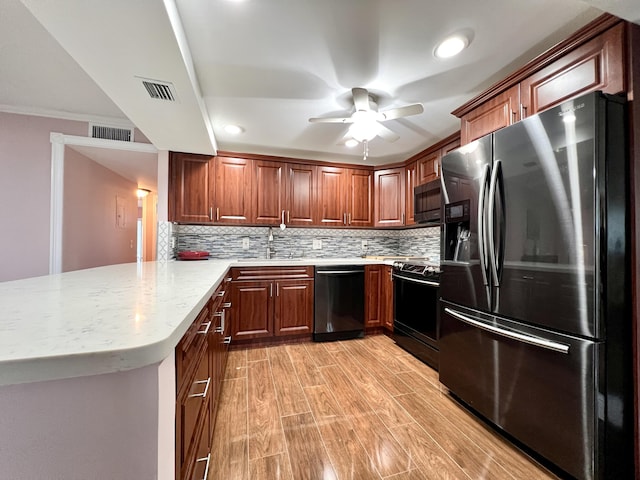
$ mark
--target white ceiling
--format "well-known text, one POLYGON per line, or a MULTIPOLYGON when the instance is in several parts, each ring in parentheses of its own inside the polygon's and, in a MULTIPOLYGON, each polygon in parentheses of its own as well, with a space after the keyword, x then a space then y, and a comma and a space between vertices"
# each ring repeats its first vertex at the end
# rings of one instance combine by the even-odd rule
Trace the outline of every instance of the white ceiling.
POLYGON ((135 125, 158 149, 213 154, 216 149, 363 164, 361 148, 348 149, 340 142, 347 129, 343 124, 310 124, 307 118, 351 114, 351 87, 365 87, 377 96, 380 110, 420 102, 426 110, 423 114, 385 122, 386 126, 401 136, 394 144, 377 138, 370 142, 367 163, 375 165, 404 160, 459 129, 459 121, 450 112, 603 12, 591 5, 640 23, 640 3, 636 0, 539 0, 524 2, 509 0, 391 0, 247 0, 239 3, 226 0, 65 0, 64 4, 43 0, 0 0, 0 110, 135 125), (471 45, 460 56, 446 61, 433 58, 432 52, 436 42, 447 34, 463 30, 471 34, 471 45), (173 83, 179 101, 175 102, 150 99, 142 85, 140 77, 173 83), (221 129, 226 123, 240 124, 245 132, 233 138, 221 129))

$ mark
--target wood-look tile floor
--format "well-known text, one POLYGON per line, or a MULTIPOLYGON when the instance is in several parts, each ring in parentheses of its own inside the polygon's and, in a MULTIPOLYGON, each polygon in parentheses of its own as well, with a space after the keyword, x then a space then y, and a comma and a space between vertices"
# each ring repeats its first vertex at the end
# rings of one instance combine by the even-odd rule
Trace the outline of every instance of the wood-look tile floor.
POLYGON ((230 351, 214 435, 209 480, 391 479, 396 480, 452 479, 553 479, 557 478, 489 428, 454 401, 438 381, 437 372, 413 357, 384 335, 338 342, 308 343, 230 351))

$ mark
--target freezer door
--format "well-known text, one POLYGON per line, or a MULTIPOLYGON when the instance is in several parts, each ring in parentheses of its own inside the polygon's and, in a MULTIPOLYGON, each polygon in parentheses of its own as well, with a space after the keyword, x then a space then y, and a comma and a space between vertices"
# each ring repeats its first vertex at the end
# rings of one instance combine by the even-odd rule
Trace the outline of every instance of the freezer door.
POLYGON ((502 429, 576 478, 594 478, 598 471, 598 423, 596 403, 598 396, 598 366, 603 344, 569 336, 556 334, 441 302, 440 380, 460 399, 502 429))
POLYGON ((444 205, 443 231, 442 235, 440 291, 442 298, 478 309, 488 309, 490 305, 490 294, 487 259, 488 253, 486 246, 486 223, 483 212, 488 198, 488 187, 491 174, 492 136, 482 138, 449 153, 442 158, 442 201, 444 205))
POLYGON ((599 228, 596 181, 597 172, 596 157, 598 146, 597 133, 596 96, 590 95, 536 115, 495 133, 494 138, 494 155, 501 168, 501 181, 497 183, 504 201, 497 202, 495 216, 505 222, 500 225, 496 222, 494 233, 498 255, 503 257, 499 279, 499 288, 494 291, 494 312, 499 315, 580 336, 603 338, 595 322, 596 298, 595 287, 598 245, 596 235, 599 228))

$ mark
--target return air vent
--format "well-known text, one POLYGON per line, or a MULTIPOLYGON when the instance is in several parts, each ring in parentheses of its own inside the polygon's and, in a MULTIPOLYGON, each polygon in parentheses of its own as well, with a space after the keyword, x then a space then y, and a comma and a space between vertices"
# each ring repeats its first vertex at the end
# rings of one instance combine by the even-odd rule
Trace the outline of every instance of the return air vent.
POLYGON ((177 101, 177 98, 173 84, 166 82, 162 82, 154 80, 146 79, 141 79, 144 87, 151 98, 156 99, 170 101, 174 102, 177 101))
POLYGON ((94 138, 132 142, 133 140, 133 129, 94 124, 90 124, 89 127, 90 131, 89 132, 90 137, 94 138))

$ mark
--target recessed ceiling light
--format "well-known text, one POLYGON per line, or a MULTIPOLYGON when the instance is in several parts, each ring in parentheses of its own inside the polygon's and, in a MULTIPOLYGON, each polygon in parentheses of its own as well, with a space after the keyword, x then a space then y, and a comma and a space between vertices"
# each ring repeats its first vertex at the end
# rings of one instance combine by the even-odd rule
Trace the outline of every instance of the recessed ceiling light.
POLYGON ((460 34, 456 34, 446 38, 438 44, 434 50, 434 55, 438 58, 449 58, 454 56, 458 54, 467 47, 469 43, 468 38, 460 34))
POLYGON ((235 135, 239 134, 243 132, 243 128, 239 126, 230 124, 226 125, 225 125, 224 129, 227 133, 235 135))
POLYGON ((359 142, 357 140, 353 139, 350 139, 345 142, 345 146, 349 148, 352 148, 358 145, 359 142))

